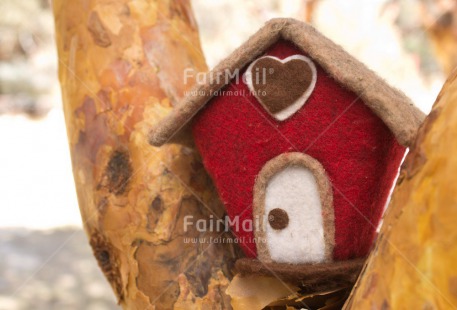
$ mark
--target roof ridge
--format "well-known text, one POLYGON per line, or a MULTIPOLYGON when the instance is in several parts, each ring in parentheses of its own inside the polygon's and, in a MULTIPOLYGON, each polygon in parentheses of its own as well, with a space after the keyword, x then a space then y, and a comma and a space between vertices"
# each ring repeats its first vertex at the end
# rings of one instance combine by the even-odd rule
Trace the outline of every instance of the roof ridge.
POLYGON ((308 54, 311 59, 319 64, 331 77, 344 87, 355 93, 390 129, 402 145, 407 146, 411 145, 414 139, 418 128, 426 116, 414 106, 410 99, 399 90, 390 86, 380 77, 358 60, 346 52, 343 48, 324 36, 311 25, 289 18, 276 18, 269 21, 245 42, 205 75, 210 83, 194 86, 180 104, 151 131, 149 139, 151 144, 158 146, 170 142, 180 141, 181 133, 186 130, 187 124, 212 97, 219 90, 231 81, 214 81, 210 76, 228 70, 241 69, 264 52, 269 47, 281 38, 295 44, 299 49, 308 54))

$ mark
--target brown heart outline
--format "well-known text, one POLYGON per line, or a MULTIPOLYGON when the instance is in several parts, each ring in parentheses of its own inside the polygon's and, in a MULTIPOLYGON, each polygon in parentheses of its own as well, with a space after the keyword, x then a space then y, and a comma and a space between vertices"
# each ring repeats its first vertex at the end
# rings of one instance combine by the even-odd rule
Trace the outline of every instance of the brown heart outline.
POLYGON ((311 94, 314 89, 317 78, 317 73, 315 65, 309 58, 302 55, 293 55, 281 60, 281 59, 271 56, 260 57, 249 66, 246 72, 246 82, 250 90, 257 99, 273 117, 279 120, 285 120, 299 110, 304 104, 311 94))

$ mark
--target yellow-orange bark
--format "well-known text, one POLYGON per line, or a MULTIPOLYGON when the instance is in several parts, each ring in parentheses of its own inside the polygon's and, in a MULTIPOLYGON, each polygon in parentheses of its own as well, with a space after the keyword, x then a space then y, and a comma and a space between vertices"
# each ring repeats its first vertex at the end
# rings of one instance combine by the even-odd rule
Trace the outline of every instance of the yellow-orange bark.
POLYGON ((454 72, 443 88, 430 114, 419 132, 415 147, 409 153, 402 169, 401 174, 374 250, 370 255, 367 265, 358 282, 345 309, 457 309, 457 225, 457 197, 456 193, 457 175, 457 100, 457 72, 454 72))
POLYGON ((222 217, 224 210, 195 150, 190 147, 171 145, 159 149, 149 146, 147 136, 153 126, 168 113, 192 83, 184 84, 183 72, 186 67, 201 71, 206 69, 199 42, 198 32, 188 0, 83 0, 77 1, 53 0, 59 63, 59 74, 75 181, 82 218, 95 256, 114 290, 121 305, 127 309, 189 309, 198 308, 229 309, 229 297, 224 293, 230 277, 230 265, 237 252, 233 246, 220 244, 189 244, 184 242, 184 237, 203 237, 216 236, 216 232, 200 233, 192 225, 186 233, 183 226, 183 216, 192 215, 196 218, 222 217))

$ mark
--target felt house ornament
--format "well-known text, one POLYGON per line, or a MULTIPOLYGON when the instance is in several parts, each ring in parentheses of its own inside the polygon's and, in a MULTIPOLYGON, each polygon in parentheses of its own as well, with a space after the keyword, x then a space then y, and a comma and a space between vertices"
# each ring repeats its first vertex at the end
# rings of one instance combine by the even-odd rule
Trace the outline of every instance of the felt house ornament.
POLYGON ((307 24, 289 19, 276 19, 269 22, 246 42, 207 74, 207 83, 196 86, 163 122, 151 131, 150 142, 154 145, 184 141, 190 132, 203 160, 204 165, 213 179, 230 218, 240 221, 253 220, 254 230, 232 227, 247 257, 261 265, 280 266, 299 266, 302 270, 309 266, 327 266, 366 257, 372 245, 378 225, 406 149, 412 142, 424 116, 405 95, 393 88, 358 61, 307 24))

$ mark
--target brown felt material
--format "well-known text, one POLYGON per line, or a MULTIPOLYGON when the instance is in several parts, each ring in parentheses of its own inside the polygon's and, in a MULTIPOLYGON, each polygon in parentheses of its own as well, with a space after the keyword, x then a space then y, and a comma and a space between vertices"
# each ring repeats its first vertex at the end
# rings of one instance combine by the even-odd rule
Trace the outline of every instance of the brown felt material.
POLYGON ((210 81, 213 76, 224 76, 224 72, 232 72, 236 69, 240 70, 260 56, 273 44, 282 38, 293 43, 310 57, 313 61, 318 63, 330 76, 343 86, 357 94, 374 113, 384 121, 402 145, 409 147, 414 140, 418 128, 425 118, 424 114, 414 106, 410 99, 405 96, 401 91, 391 87, 382 79, 360 62, 346 52, 340 47, 325 37, 310 25, 293 19, 272 19, 227 58, 217 65, 212 71, 207 73, 207 83, 202 85, 196 85, 187 97, 155 128, 151 132, 149 140, 152 145, 159 146, 168 142, 177 142, 181 140, 182 135, 188 132, 188 123, 196 114, 211 98, 215 93, 230 82, 223 79, 210 81))
POLYGON ((256 96, 259 100, 267 109, 272 114, 278 113, 298 100, 311 85, 313 77, 313 73, 308 63, 299 59, 293 59, 284 63, 271 57, 265 57, 257 60, 251 70, 253 76, 252 83, 256 96))
POLYGON ((276 208, 272 210, 271 210, 268 215, 268 220, 269 224, 272 228, 276 230, 280 230, 284 229, 288 226, 289 220, 289 218, 287 212, 280 208, 276 208))
POLYGON ((256 259, 241 258, 236 261, 235 266, 236 271, 242 276, 257 275, 278 277, 284 281, 303 287, 329 289, 353 285, 356 281, 358 276, 364 265, 365 259, 349 260, 318 264, 289 264, 267 263, 262 262, 256 259))
MULTIPOLYGON (((274 175, 287 167, 294 166, 300 166, 308 168, 313 174, 317 183, 322 207, 322 214, 324 231, 325 253, 326 262, 332 261, 333 251, 335 243, 335 227, 334 220, 333 197, 330 181, 324 169, 320 163, 309 155, 297 152, 291 152, 282 154, 272 159, 266 163, 258 175, 256 179, 254 187, 253 208, 254 218, 264 219, 265 192, 269 181, 274 175)), ((266 242, 265 229, 263 221, 257 221, 254 233, 256 239, 261 241, 256 243, 258 256, 257 257, 263 262, 272 262, 266 242)))

